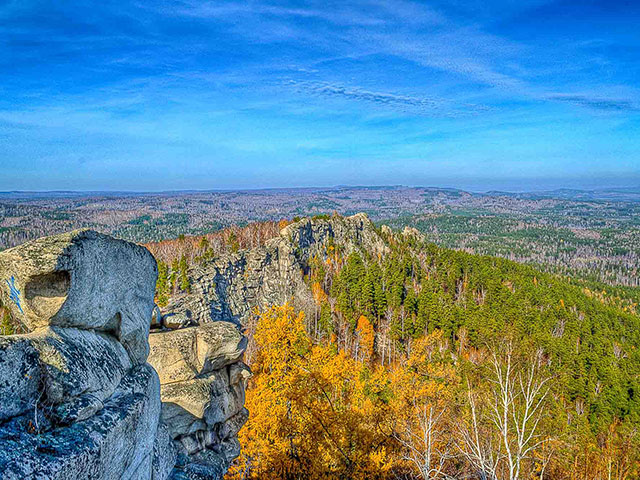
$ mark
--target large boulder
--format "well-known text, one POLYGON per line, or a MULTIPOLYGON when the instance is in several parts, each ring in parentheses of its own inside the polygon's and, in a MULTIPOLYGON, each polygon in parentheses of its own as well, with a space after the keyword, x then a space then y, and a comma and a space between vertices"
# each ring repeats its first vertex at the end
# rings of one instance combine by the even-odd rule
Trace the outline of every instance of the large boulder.
POLYGON ((160 381, 157 374, 146 361, 149 349, 148 336, 156 273, 155 259, 142 247, 93 232, 82 231, 38 240, 0 253, 0 290, 4 303, 31 333, 0 337, 0 480, 27 479, 166 480, 175 465, 176 451, 167 429, 161 425, 160 381))
POLYGON ((226 322, 216 322, 196 327, 191 327, 173 331, 152 333, 149 338, 150 348, 149 362, 155 367, 163 384, 192 379, 197 375, 205 374, 236 362, 242 357, 247 345, 247 340, 233 323, 226 322))
POLYGON ((14 317, 31 331, 48 326, 70 327, 108 332, 117 337, 135 364, 144 363, 148 354, 148 335, 158 266, 149 251, 138 245, 88 230, 79 230, 55 236, 42 238, 2 252, 0 256, 0 294, 14 317))

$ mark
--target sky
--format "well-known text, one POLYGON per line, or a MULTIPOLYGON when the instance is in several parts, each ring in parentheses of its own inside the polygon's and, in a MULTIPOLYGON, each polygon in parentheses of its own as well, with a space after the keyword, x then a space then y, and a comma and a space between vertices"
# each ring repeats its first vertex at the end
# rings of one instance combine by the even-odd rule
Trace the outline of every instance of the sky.
POLYGON ((75 1, 0 0, 0 190, 125 190, 142 191, 350 185, 397 185, 454 187, 477 191, 640 186, 640 1, 457 0, 411 1, 407 0, 229 1, 225 0, 75 1))

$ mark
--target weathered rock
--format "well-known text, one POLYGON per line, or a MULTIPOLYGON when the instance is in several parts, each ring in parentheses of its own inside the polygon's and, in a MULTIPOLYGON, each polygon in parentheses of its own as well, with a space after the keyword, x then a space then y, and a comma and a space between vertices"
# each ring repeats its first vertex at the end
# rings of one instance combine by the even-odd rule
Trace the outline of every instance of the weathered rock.
POLYGON ((0 336, 0 422, 20 415, 33 408, 35 400, 39 397, 39 392, 41 381, 41 372, 39 360, 39 352, 28 338, 20 337, 6 337, 0 336))
POLYGON ((239 454, 237 434, 249 415, 244 407, 246 382, 250 374, 249 369, 240 361, 246 346, 246 339, 235 324, 227 322, 214 322, 205 325, 173 331, 157 332, 150 336, 150 352, 149 361, 159 373, 161 379, 162 419, 180 455, 185 459, 171 478, 221 478, 233 459, 239 454))
POLYGON ((151 317, 150 324, 151 328, 161 328, 162 326, 162 314, 160 308, 156 305, 154 305, 151 317))
POLYGON ((167 332, 152 333, 149 338, 150 348, 149 362, 156 368, 162 384, 188 380, 193 378, 197 375, 208 373, 238 361, 242 356, 247 344, 247 339, 241 334, 236 325, 226 322, 216 322, 197 327, 193 327, 167 332))
POLYGON ((0 378, 6 378, 0 384, 0 398, 6 398, 10 408, 0 406, 0 419, 21 413, 25 410, 17 406, 14 401, 23 402, 22 395, 15 395, 16 401, 11 400, 15 391, 26 391, 31 398, 42 397, 49 405, 56 406, 66 404, 64 408, 56 409, 59 419, 78 420, 74 417, 86 417, 94 406, 100 409, 102 401, 111 396, 125 374, 131 367, 131 362, 122 345, 114 338, 107 335, 74 329, 51 327, 29 334, 5 337, 0 340, 0 378), (15 372, 21 372, 22 378, 16 378, 15 372), (14 355, 16 351, 24 353, 20 356, 14 355))
POLYGON ((2 285, 0 289, 4 304, 9 306, 13 316, 31 331, 48 326, 71 327, 96 330, 112 333, 126 349, 135 364, 144 363, 148 353, 147 340, 153 303, 157 265, 151 254, 143 247, 88 230, 80 230, 51 237, 45 237, 5 251, 0 254, 0 278, 2 285))
POLYGON ((169 477, 175 466, 177 458, 177 453, 170 436, 167 427, 163 422, 159 424, 153 449, 152 473, 151 480, 164 480, 169 477))
MULTIPOLYGON (((174 478, 221 480, 233 459, 240 453, 237 433, 248 417, 244 404, 244 387, 250 371, 241 361, 247 342, 235 324, 223 322, 152 334, 150 360, 163 378, 162 395, 159 375, 146 361, 150 349, 148 335, 152 311, 156 264, 145 249, 93 232, 84 231, 43 239, 0 253, 0 279, 12 274, 2 293, 4 300, 12 301, 12 311, 32 332, 0 338, 0 480, 27 479, 163 480, 174 478)), ((155 308, 156 323, 161 317, 155 308)))
POLYGON ((165 328, 175 330, 186 326, 190 324, 191 322, 187 312, 180 312, 176 313, 170 313, 162 317, 162 324, 165 328))
POLYGON ((154 443, 160 413, 159 382, 156 374, 147 364, 132 368, 102 409, 90 418, 67 427, 58 428, 35 435, 29 429, 31 419, 27 416, 22 419, 23 430, 16 428, 17 421, 0 426, 0 478, 6 480, 35 478, 44 479, 77 480, 81 478, 108 480, 131 479, 150 479, 154 443))
POLYGON ((356 251, 366 251, 376 255, 383 255, 389 250, 367 216, 362 213, 347 218, 315 219, 305 219, 289 225, 282 230, 279 237, 269 240, 265 246, 219 257, 190 271, 191 294, 180 296, 173 299, 165 311, 188 317, 191 321, 201 325, 209 322, 222 320, 244 324, 255 308, 265 308, 274 304, 293 302, 294 306, 311 314, 315 304, 309 288, 304 281, 304 275, 308 273, 310 259, 314 256, 325 261, 338 245, 346 255, 356 251))

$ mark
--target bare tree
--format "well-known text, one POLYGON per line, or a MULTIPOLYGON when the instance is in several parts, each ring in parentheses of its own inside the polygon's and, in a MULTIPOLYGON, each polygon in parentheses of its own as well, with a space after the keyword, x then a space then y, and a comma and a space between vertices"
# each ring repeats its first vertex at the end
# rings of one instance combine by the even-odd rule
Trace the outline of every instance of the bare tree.
POLYGON ((460 452, 467 461, 470 464, 476 468, 481 480, 498 480, 497 472, 501 458, 500 447, 494 439, 491 431, 485 428, 485 422, 482 421, 477 402, 476 394, 472 389, 468 381, 467 386, 467 392, 469 412, 469 419, 468 424, 462 423, 459 426, 459 435, 462 442, 459 446, 460 452))
POLYGON ((411 425, 406 425, 401 432, 393 435, 404 448, 403 458, 415 466, 424 480, 435 480, 448 477, 444 471, 447 461, 452 458, 451 444, 443 427, 443 416, 447 411, 447 407, 437 408, 432 404, 425 404, 420 408, 416 408, 418 420, 418 427, 415 432, 411 425))
POLYGON ((462 453, 468 461, 481 471, 484 479, 520 480, 522 474, 523 464, 549 438, 539 433, 539 424, 542 418, 549 390, 547 386, 549 378, 542 375, 540 367, 540 353, 528 366, 515 361, 512 345, 508 345, 501 354, 493 351, 490 358, 490 378, 491 388, 485 398, 485 408, 478 408, 477 395, 469 384, 469 426, 465 426, 461 429, 462 453))

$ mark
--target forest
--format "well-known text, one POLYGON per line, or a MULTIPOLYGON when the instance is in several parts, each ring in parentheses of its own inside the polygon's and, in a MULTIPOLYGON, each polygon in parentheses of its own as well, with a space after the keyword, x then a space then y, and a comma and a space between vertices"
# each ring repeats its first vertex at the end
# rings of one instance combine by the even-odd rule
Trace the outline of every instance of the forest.
MULTIPOLYGON (((245 359, 254 372, 247 395, 250 420, 240 433, 243 452, 229 479, 367 478, 448 479, 452 478, 509 479, 640 479, 640 352, 640 321, 636 289, 565 277, 501 258, 472 254, 436 246, 415 232, 400 234, 379 228, 390 253, 381 257, 361 249, 347 254, 345 246, 329 240, 321 254, 311 258, 303 276, 314 298, 313 314, 307 315, 288 304, 256 312, 245 329, 251 340, 245 359)), ((207 261, 214 256, 265 243, 284 223, 267 222, 148 246, 160 261, 159 302, 189 289, 189 265, 207 261)))
MULTIPOLYGON (((239 434, 243 452, 228 475, 228 479, 451 479, 514 480, 518 479, 631 480, 640 478, 640 324, 637 289, 558 275, 502 258, 479 255, 437 246, 415 231, 396 232, 378 228, 389 253, 379 256, 360 248, 354 251, 332 240, 323 245, 321 253, 310 258, 303 273, 314 302, 311 314, 298 311, 290 303, 256 311, 244 329, 250 340, 245 359, 253 371, 245 401, 251 417, 239 434)), ((191 267, 223 254, 263 245, 289 223, 283 220, 229 228, 203 235, 147 244, 160 266, 155 298, 159 306, 190 290, 191 267)), ((6 311, 0 309, 3 334, 17 332, 6 311)))
POLYGON ((640 386, 640 323, 635 302, 585 287, 507 260, 467 254, 419 242, 418 237, 390 235, 386 238, 393 252, 385 258, 374 258, 363 252, 341 255, 341 245, 328 245, 324 257, 313 259, 306 277, 316 299, 316 314, 310 319, 287 304, 256 313, 255 323, 249 327, 256 345, 252 358, 247 359, 255 372, 246 401, 252 416, 240 436, 244 452, 232 478, 370 478, 595 479, 631 479, 640 476, 640 399, 638 393, 640 386))

